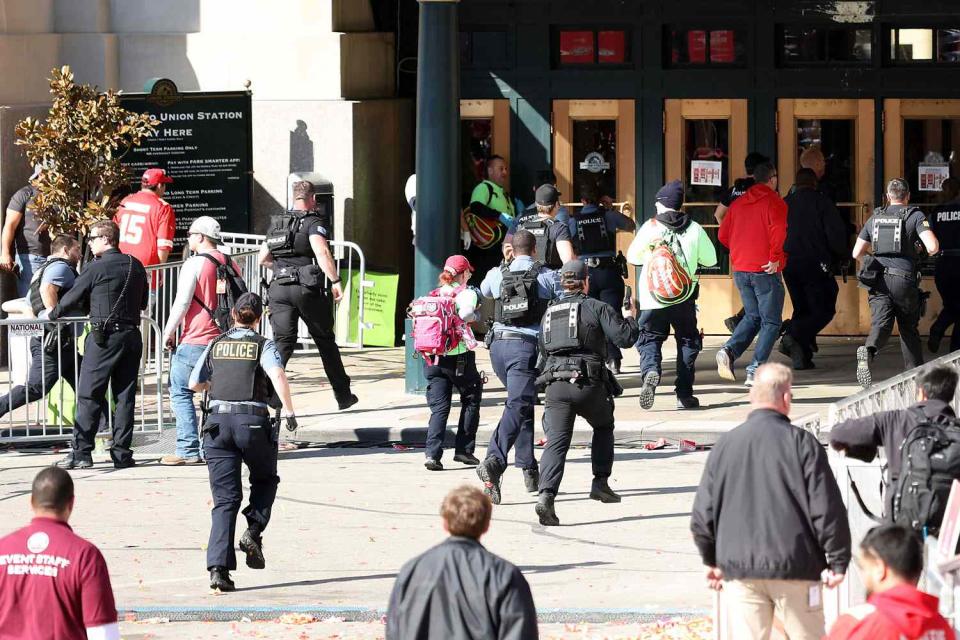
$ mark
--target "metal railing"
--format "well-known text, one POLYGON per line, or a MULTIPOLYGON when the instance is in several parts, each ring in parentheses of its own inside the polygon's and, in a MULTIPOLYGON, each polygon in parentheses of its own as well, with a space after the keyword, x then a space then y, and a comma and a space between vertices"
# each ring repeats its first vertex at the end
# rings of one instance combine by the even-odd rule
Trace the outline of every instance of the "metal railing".
MULTIPOLYGON (((0 320, 0 331, 7 333, 7 355, 10 365, 5 376, 0 377, 0 412, 5 413, 0 420, 0 443, 7 444, 29 442, 61 441, 70 437, 76 417, 75 412, 82 357, 80 351, 88 318, 67 318, 54 321, 20 317, 0 320)), ((162 377, 164 366, 164 355, 161 347, 141 361, 135 410, 134 435, 157 434, 162 430, 165 418, 162 377)), ((156 321, 144 317, 144 351, 151 345, 160 345, 160 328, 156 321)), ((113 393, 109 386, 104 402, 104 413, 99 430, 112 431, 114 416, 113 393)))

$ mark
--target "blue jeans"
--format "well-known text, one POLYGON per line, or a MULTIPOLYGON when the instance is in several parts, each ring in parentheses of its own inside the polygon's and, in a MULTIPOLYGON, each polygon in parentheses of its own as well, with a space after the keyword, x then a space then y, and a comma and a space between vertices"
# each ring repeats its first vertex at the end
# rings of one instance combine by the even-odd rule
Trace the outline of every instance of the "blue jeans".
POLYGON ((486 457, 496 457, 505 468, 509 450, 515 446, 515 465, 523 469, 538 469, 534 453, 534 404, 536 395, 535 382, 537 375, 536 367, 538 351, 537 343, 531 339, 495 339, 491 346, 491 362, 497 376, 506 387, 507 399, 500 421, 491 438, 487 451, 486 457))
POLYGON ((200 456, 200 446, 198 436, 198 425, 196 412, 193 400, 194 392, 190 390, 188 384, 191 372, 203 353, 206 347, 202 345, 181 344, 177 348, 171 360, 170 369, 170 391, 172 408, 175 415, 177 430, 177 436, 176 455, 182 458, 195 458, 200 456))
POLYGON ((745 314, 732 336, 724 346, 730 353, 733 360, 739 358, 747 349, 756 336, 757 341, 752 362, 746 368, 747 374, 752 374, 757 368, 768 360, 779 333, 781 323, 784 300, 784 288, 781 275, 749 272, 734 272, 734 281, 739 291, 745 314))
POLYGON ((19 297, 25 297, 28 293, 30 284, 34 274, 37 271, 45 264, 47 258, 43 256, 32 254, 16 254, 15 262, 20 268, 20 274, 17 280, 17 293, 19 297))

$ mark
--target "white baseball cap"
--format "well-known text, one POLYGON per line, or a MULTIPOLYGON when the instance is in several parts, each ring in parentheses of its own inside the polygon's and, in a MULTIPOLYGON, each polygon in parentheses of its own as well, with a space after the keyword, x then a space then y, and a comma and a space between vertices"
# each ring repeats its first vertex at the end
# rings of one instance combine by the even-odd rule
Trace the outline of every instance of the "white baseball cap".
POLYGON ((188 234, 199 233, 209 238, 218 244, 223 244, 221 237, 221 228, 219 223, 213 218, 209 216, 202 216, 194 220, 189 229, 188 234))

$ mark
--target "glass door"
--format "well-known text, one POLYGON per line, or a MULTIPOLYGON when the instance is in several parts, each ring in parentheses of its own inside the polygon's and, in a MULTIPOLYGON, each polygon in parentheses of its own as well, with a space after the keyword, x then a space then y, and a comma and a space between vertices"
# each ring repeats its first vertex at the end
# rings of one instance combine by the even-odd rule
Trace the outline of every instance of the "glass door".
MULTIPOLYGON (((611 199, 615 208, 634 219, 635 187, 635 103, 631 100, 555 100, 553 104, 554 150, 554 169, 564 206, 572 210, 581 207, 580 191, 585 184, 596 185, 600 194, 611 199)), ((617 235, 617 249, 626 253, 634 234, 620 231, 617 235)), ((636 279, 631 265, 628 283, 636 279)))
MULTIPOLYGON (((781 194, 786 196, 792 188, 797 171, 805 164, 818 173, 819 189, 834 201, 849 231, 848 246, 852 250, 855 235, 872 212, 874 187, 874 104, 872 100, 841 99, 779 99, 777 121, 779 182, 781 194)), ((869 330, 869 310, 866 303, 866 292, 857 287, 854 264, 850 263, 846 281, 838 274, 839 292, 836 317, 822 332, 827 335, 863 335, 869 330)), ((788 318, 792 311, 788 297, 783 316, 788 318)))
MULTIPOLYGON (((486 160, 492 155, 501 155, 506 161, 509 168, 510 150, 510 109, 508 100, 462 100, 460 104, 461 129, 460 133, 461 155, 461 207, 467 206, 473 189, 485 176, 486 160)), ((506 186, 509 191, 509 171, 506 186)))
MULTIPOLYGON (((934 99, 889 99, 884 101, 884 181, 897 177, 905 178, 910 186, 912 203, 929 215, 934 214, 934 208, 950 197, 942 192, 941 184, 945 178, 960 178, 960 100, 934 99)), ((925 317, 921 319, 921 331, 926 332, 942 308, 942 301, 933 283, 932 261, 923 266, 924 280, 922 288, 932 292, 925 317)))
POLYGON ((739 297, 730 275, 728 251, 717 240, 719 226, 714 217, 714 213, 724 194, 738 177, 742 177, 747 150, 747 100, 713 99, 679 100, 665 100, 664 132, 665 146, 665 175, 667 181, 682 180, 685 191, 685 211, 704 228, 716 246, 719 260, 717 267, 702 271, 699 297, 700 323, 707 334, 727 334, 723 320, 740 309, 739 297))

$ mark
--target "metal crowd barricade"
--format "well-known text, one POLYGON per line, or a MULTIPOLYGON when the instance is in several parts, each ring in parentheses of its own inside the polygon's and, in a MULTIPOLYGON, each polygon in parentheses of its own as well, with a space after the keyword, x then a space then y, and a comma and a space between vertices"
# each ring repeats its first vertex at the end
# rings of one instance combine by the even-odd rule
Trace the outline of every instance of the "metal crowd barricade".
MULTIPOLYGON (((0 375, 1 410, 8 409, 12 394, 22 396, 23 402, 0 418, 0 444, 62 441, 71 438, 75 418, 76 392, 82 358, 78 350, 88 318, 65 318, 54 321, 20 317, 0 320, 0 331, 6 332, 9 366, 4 375, 0 375), (48 356, 44 355, 45 342, 52 353, 48 356), (30 347, 26 349, 25 341, 30 341, 30 347)), ((134 444, 159 437, 165 418, 162 377, 165 356, 160 348, 142 361, 138 381, 139 387, 135 409, 134 444)), ((160 344, 160 327, 156 321, 144 317, 145 334, 144 347, 160 344)), ((114 416, 113 395, 109 388, 105 401, 104 421, 99 430, 111 430, 114 416)))
MULTIPOLYGON (((345 299, 338 307, 334 319, 334 330, 338 346, 349 348, 361 348, 363 344, 363 332, 368 326, 364 320, 364 289, 373 287, 373 282, 366 280, 366 260, 362 250, 355 242, 334 240, 329 242, 338 270, 340 271, 345 299), (349 297, 354 288, 355 278, 358 296, 355 316, 349 297), (351 340, 351 331, 355 327, 355 339, 351 340)), ((235 258, 239 255, 246 255, 253 249, 258 250, 265 240, 265 235, 225 232, 221 233, 226 250, 235 258)), ((244 276, 250 291, 259 291, 262 295, 266 293, 261 286, 261 282, 269 282, 272 276, 272 270, 259 267, 257 253, 249 268, 249 275, 245 272, 244 276)), ((300 322, 298 333, 299 352, 315 352, 315 347, 304 323, 300 322)), ((262 329, 264 335, 272 338, 272 330, 268 323, 264 321, 262 329)))

